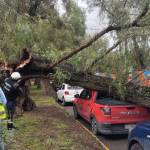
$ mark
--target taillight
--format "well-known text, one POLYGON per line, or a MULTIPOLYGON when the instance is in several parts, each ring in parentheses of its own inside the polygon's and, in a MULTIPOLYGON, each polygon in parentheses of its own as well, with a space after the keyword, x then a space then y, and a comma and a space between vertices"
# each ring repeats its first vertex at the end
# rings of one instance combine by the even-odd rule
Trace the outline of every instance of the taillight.
POLYGON ((105 116, 111 116, 111 108, 109 107, 103 107, 101 108, 100 108, 103 112, 105 116))
POLYGON ((69 95, 69 92, 67 91, 64 92, 65 95, 69 95))

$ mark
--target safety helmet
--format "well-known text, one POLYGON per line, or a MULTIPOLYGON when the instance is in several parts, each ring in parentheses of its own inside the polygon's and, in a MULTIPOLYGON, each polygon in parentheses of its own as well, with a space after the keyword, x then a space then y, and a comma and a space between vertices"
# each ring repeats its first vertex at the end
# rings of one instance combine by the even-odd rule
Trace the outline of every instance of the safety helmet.
POLYGON ((13 72, 11 75, 11 77, 13 80, 17 80, 21 78, 21 76, 19 72, 13 72))

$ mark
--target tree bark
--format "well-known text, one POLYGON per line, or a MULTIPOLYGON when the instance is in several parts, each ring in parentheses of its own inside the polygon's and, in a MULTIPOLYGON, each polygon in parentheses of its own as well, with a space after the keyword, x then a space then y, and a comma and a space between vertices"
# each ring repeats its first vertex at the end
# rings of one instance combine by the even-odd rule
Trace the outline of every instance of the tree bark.
POLYGON ((132 38, 133 40, 134 47, 133 51, 134 49, 135 59, 138 65, 138 68, 136 69, 141 70, 145 69, 144 58, 143 60, 143 55, 140 50, 138 43, 135 36, 132 38))
POLYGON ((28 14, 33 17, 36 15, 37 8, 38 8, 41 2, 41 0, 30 0, 30 6, 28 14))
POLYGON ((22 104, 23 110, 28 111, 32 111, 36 106, 35 102, 31 99, 30 94, 29 87, 28 86, 24 86, 24 96, 23 94, 24 100, 22 104))
POLYGON ((147 3, 146 2, 144 9, 143 7, 143 11, 137 16, 137 18, 130 23, 123 25, 125 26, 110 25, 98 33, 85 43, 83 44, 79 47, 73 50, 72 51, 72 52, 63 57, 59 60, 53 64, 49 66, 52 68, 56 67, 57 66, 64 61, 70 58, 74 55, 80 52, 84 49, 90 46, 91 45, 101 37, 107 33, 111 31, 119 31, 125 29, 127 29, 135 27, 140 27, 147 26, 147 23, 146 25, 142 24, 144 25, 139 24, 139 21, 148 13, 149 7, 149 3, 150 3, 148 0, 147 3))

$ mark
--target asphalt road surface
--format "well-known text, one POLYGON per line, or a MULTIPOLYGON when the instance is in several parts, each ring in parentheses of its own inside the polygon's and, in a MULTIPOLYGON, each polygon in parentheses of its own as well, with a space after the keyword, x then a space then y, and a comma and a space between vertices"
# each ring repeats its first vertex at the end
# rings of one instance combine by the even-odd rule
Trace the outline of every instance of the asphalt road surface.
MULTIPOLYGON (((118 135, 108 136, 103 136, 99 135, 101 136, 97 136, 101 142, 111 150, 127 150, 127 146, 128 144, 127 137, 128 139, 127 135, 123 135, 119 136, 118 135)), ((71 116, 73 116, 73 111, 72 106, 68 105, 70 106, 66 106, 64 107, 71 116)), ((82 119, 78 120, 81 122, 79 123, 82 123, 86 128, 90 130, 90 125, 82 119)))

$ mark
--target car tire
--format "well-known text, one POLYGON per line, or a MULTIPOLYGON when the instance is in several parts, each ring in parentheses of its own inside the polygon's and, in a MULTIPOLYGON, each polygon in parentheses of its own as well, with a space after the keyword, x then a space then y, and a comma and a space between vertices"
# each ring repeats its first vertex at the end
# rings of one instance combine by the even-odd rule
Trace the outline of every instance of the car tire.
POLYGON ((64 97, 62 99, 62 105, 65 106, 66 106, 66 103, 64 97))
POLYGON ((57 98, 55 100, 58 104, 60 100, 57 98))
POLYGON ((129 150, 144 150, 142 146, 138 143, 137 142, 133 144, 132 144, 129 150))
POLYGON ((74 117, 75 119, 79 119, 80 117, 80 116, 75 105, 73 105, 73 109, 74 117))
POLYGON ((99 133, 97 125, 97 122, 95 118, 92 118, 91 121, 91 128, 92 132, 94 135, 98 135, 99 133))

